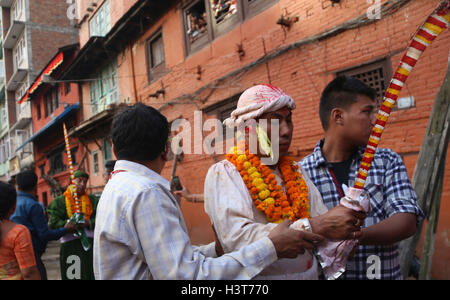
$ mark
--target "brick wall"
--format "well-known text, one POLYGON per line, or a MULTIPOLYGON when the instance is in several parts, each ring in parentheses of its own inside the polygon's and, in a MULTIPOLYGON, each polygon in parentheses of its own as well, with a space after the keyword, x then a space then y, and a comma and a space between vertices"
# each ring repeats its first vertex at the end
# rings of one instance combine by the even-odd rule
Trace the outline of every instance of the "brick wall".
MULTIPOLYGON (((159 107, 169 120, 181 117, 186 118, 193 124, 193 110, 207 107, 241 92, 254 84, 269 83, 280 87, 296 100, 298 109, 294 111, 294 136, 291 149, 293 155, 300 158, 309 153, 323 134, 318 115, 318 103, 321 92, 337 71, 369 62, 388 57, 395 71, 401 55, 417 28, 440 1, 411 1, 395 13, 369 25, 345 31, 339 34, 292 49, 268 61, 219 82, 214 81, 283 47, 333 28, 360 15, 364 15, 369 5, 364 1, 342 1, 341 5, 329 6, 330 1, 306 1, 280 0, 267 10, 235 27, 200 50, 187 56, 184 51, 184 44, 181 9, 173 9, 156 22, 133 46, 139 101, 159 107), (162 26, 167 74, 149 84, 147 78, 145 51, 145 41, 162 26), (300 16, 300 21, 294 24, 290 30, 283 30, 276 22, 285 11, 291 16, 300 16), (164 85, 166 94, 156 99, 148 96, 164 85), (246 56, 240 58, 237 52, 237 44, 242 44, 246 56), (200 81, 196 74, 198 65, 202 69, 200 81), (205 86, 209 87, 198 93, 205 86)), ((411 109, 393 112, 381 142, 381 147, 389 147, 403 156, 411 177, 413 172, 435 96, 444 78, 450 47, 450 31, 445 31, 425 53, 415 68, 400 96, 414 96, 416 105, 411 109)), ((449 162, 447 162, 438 231, 433 262, 432 277, 450 279, 449 207, 450 193, 449 162)), ((183 183, 194 193, 201 193, 206 172, 215 159, 206 155, 186 155, 176 171, 183 183)), ((193 243, 207 243, 213 239, 209 218, 204 213, 202 205, 182 202, 182 208, 193 243)), ((162 175, 169 179, 172 164, 168 163, 162 175)), ((119 66, 119 75, 129 80, 129 72, 119 66)))

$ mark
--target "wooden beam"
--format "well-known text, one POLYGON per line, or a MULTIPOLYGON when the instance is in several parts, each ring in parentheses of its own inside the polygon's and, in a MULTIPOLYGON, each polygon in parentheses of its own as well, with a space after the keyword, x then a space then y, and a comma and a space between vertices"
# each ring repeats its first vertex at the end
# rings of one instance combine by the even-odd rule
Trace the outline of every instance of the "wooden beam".
MULTIPOLYGON (((439 210, 436 201, 441 198, 436 194, 439 190, 440 178, 440 166, 445 159, 446 151, 449 138, 449 132, 448 128, 450 121, 450 56, 446 74, 444 81, 434 102, 426 133, 421 147, 413 176, 412 183, 418 198, 418 204, 421 208, 428 219, 431 221, 431 212, 435 209, 439 210)), ((402 268, 403 277, 408 278, 411 264, 418 243, 420 239, 423 223, 423 219, 419 224, 415 235, 405 240, 400 243, 400 260, 402 268)), ((435 210, 434 214, 439 214, 435 210)), ((437 224, 437 217, 435 219, 437 224)))

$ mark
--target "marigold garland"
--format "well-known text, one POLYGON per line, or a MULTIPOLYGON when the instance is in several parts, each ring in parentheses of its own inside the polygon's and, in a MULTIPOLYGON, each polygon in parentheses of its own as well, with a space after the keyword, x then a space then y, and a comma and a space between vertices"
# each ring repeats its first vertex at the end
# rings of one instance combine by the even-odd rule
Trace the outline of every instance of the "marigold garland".
POLYGON ((236 166, 250 193, 252 199, 257 209, 265 213, 267 220, 274 223, 279 223, 286 219, 293 221, 304 218, 310 218, 308 194, 308 188, 300 172, 298 172, 298 167, 291 158, 285 157, 281 158, 279 167, 286 185, 286 195, 281 186, 278 185, 274 175, 268 166, 264 165, 256 155, 250 153, 246 147, 245 152, 238 153, 238 147, 233 147, 231 153, 226 155, 226 159, 236 166))
POLYGON ((81 202, 81 212, 77 208, 77 206, 71 192, 70 187, 64 192, 66 207, 66 209, 69 219, 72 218, 74 211, 77 212, 82 213, 84 215, 85 219, 89 220, 93 212, 93 210, 91 202, 88 196, 83 194, 80 198, 81 202))

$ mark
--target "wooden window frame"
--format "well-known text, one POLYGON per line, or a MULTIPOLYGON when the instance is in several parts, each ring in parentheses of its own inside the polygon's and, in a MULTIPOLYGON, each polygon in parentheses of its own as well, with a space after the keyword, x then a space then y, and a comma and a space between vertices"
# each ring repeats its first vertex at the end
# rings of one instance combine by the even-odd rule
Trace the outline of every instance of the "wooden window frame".
POLYGON ((96 150, 92 152, 92 171, 94 175, 94 176, 98 176, 100 172, 100 157, 99 152, 100 151, 96 150), (97 158, 97 162, 95 162, 95 155, 97 158), (96 169, 97 167, 97 171, 96 173, 96 169))
POLYGON ((47 117, 53 113, 60 105, 60 95, 58 86, 53 88, 49 89, 44 95, 45 115, 45 117, 47 117))
POLYGON ((182 27, 185 44, 185 50, 186 56, 193 54, 219 37, 230 31, 238 25, 262 12, 277 3, 280 0, 252 0, 257 2, 251 3, 250 4, 245 0, 237 0, 237 12, 225 20, 221 23, 217 24, 214 17, 212 15, 211 0, 192 0, 190 1, 185 1, 186 4, 182 7, 182 27), (207 25, 206 26, 206 32, 194 42, 191 42, 188 33, 188 10, 201 1, 203 1, 205 8, 207 25))
POLYGON ((213 38, 211 25, 209 21, 211 19, 210 16, 208 6, 205 1, 210 1, 208 0, 193 0, 187 5, 182 9, 182 13, 183 35, 185 40, 185 44, 186 54, 188 55, 195 52, 199 50, 212 41, 213 38), (206 32, 201 34, 199 38, 193 42, 190 41, 190 38, 187 33, 188 29, 188 21, 189 23, 187 11, 201 1, 205 2, 205 8, 207 23, 206 28, 206 32))
POLYGON ((162 29, 158 29, 146 42, 146 53, 147 65, 148 83, 152 82, 163 76, 166 70, 166 65, 165 52, 164 41, 162 31, 162 29), (159 65, 153 66, 152 44, 160 38, 162 41, 163 60, 159 65))
POLYGON ((105 0, 100 7, 96 10, 94 14, 90 19, 88 23, 89 31, 89 37, 95 37, 93 36, 102 37, 106 36, 111 29, 111 5, 110 0, 105 0), (96 27, 103 22, 105 23, 104 32, 99 32, 102 27, 96 27), (103 15, 104 19, 100 17, 102 17, 103 15))
POLYGON ((67 166, 64 163, 63 155, 64 151, 64 146, 59 146, 53 151, 48 155, 48 159, 50 167, 49 171, 47 174, 51 176, 55 175, 67 170, 67 166), (61 168, 55 168, 55 162, 56 160, 60 160, 61 166, 58 166, 61 168))

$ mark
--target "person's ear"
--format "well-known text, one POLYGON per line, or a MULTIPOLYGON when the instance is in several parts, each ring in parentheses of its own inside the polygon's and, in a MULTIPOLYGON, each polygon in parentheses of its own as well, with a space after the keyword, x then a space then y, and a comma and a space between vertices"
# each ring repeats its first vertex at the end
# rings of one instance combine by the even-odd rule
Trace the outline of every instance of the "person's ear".
POLYGON ((165 148, 161 155, 161 156, 164 161, 168 161, 172 158, 170 156, 171 151, 170 148, 170 144, 169 140, 166 144, 165 148))
POLYGON ((331 112, 330 123, 331 123, 342 126, 344 123, 344 110, 340 108, 334 108, 331 112))
POLYGON ((117 157, 117 155, 116 150, 114 144, 112 144, 112 151, 115 157, 116 159, 117 157))

